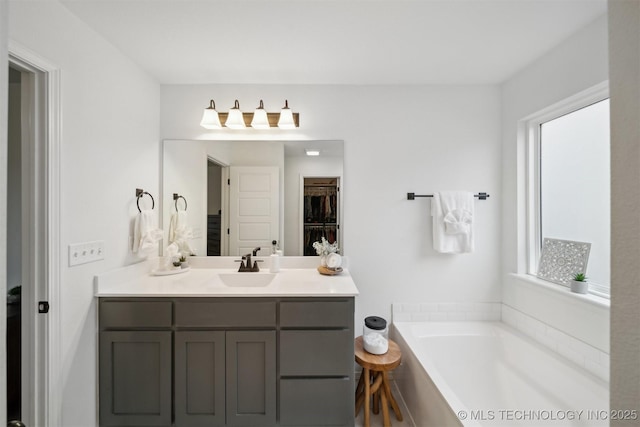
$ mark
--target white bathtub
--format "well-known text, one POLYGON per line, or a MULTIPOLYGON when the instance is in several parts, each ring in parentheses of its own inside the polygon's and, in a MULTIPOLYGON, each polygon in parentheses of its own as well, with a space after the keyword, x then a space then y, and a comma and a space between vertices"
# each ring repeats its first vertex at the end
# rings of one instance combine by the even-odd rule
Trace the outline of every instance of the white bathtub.
POLYGON ((403 363, 394 373, 394 378, 417 427, 466 426, 606 426, 609 422, 608 384, 501 322, 398 322, 393 324, 390 335, 402 349, 403 363))

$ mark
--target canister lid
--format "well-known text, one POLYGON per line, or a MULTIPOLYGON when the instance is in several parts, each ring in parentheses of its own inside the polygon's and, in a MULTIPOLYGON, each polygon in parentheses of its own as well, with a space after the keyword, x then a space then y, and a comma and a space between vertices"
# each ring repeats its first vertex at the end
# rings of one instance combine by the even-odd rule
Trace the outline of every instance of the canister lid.
POLYGON ((370 316, 365 318, 365 326, 370 329, 375 330, 381 330, 385 329, 387 325, 387 321, 384 319, 380 317, 376 316, 370 316))

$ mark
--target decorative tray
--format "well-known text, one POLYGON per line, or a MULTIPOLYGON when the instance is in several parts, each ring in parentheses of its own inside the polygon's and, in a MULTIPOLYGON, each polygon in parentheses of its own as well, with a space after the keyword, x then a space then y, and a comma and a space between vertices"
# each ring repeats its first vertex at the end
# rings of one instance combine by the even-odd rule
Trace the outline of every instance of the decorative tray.
POLYGON ((335 275, 340 273, 344 270, 340 267, 334 269, 322 266, 318 266, 317 270, 318 270, 320 274, 327 275, 331 275, 329 276, 335 275))
POLYGON ((190 267, 186 267, 188 268, 173 269, 169 270, 152 270, 151 275, 157 276, 172 275, 183 273, 190 271, 190 267))

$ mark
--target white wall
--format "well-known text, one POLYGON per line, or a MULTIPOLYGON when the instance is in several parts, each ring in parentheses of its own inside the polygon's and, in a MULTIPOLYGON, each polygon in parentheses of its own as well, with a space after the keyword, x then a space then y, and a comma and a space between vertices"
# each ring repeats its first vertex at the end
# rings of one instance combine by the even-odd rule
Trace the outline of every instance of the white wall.
POLYGON ((526 273, 526 247, 524 202, 525 186, 523 169, 524 161, 524 147, 522 143, 522 135, 518 135, 518 121, 549 106, 596 85, 608 79, 607 19, 602 17, 559 45, 502 85, 502 122, 503 126, 502 171, 502 190, 504 195, 502 221, 502 252, 504 280, 502 297, 505 304, 608 353, 609 349, 609 311, 606 304, 595 304, 589 299, 574 298, 571 303, 566 303, 566 299, 544 286, 531 286, 530 282, 512 273, 526 273))
MULTIPOLYGON (((640 107, 640 2, 609 0, 611 125, 612 193, 612 236, 614 244, 612 248, 611 375, 610 408, 615 409, 640 411, 640 313, 640 278, 637 267, 640 256, 640 185, 640 107)), ((611 426, 626 426, 637 425, 637 421, 629 420, 612 421, 611 426)))
MULTIPOLYGON (((57 2, 46 1, 10 2, 9 38, 59 67, 61 75, 62 112, 60 213, 61 259, 60 305, 50 308, 61 312, 61 348, 62 366, 53 368, 61 372, 62 425, 72 427, 88 427, 96 424, 96 332, 93 278, 95 274, 138 261, 129 250, 129 237, 136 210, 135 187, 142 188, 156 196, 159 189, 159 84, 151 78, 57 2), (68 244, 103 239, 105 243, 105 261, 68 268, 68 244)), ((2 85, 6 80, 4 72, 7 66, 1 65, 2 85)), ((5 51, 0 51, 3 62, 6 57, 5 51)), ((3 157, 5 151, 2 144, 0 152, 3 157)))
POLYGON ((500 301, 500 253, 501 195, 500 90, 494 86, 337 86, 167 85, 162 87, 161 138, 218 139, 237 139, 344 140, 344 216, 343 231, 345 252, 350 261, 350 270, 361 294, 356 300, 356 325, 367 315, 376 314, 390 319, 391 302, 500 301), (476 253, 460 255, 435 254, 431 245, 430 203, 428 199, 406 200, 406 192, 427 193, 446 189, 464 189, 491 193, 490 200, 476 202, 476 253), (245 110, 263 98, 267 111, 278 111, 286 97, 293 111, 300 112, 301 128, 292 131, 264 130, 233 131, 229 130, 207 131, 198 126, 202 112, 212 95, 221 111, 231 106, 236 97, 245 110))

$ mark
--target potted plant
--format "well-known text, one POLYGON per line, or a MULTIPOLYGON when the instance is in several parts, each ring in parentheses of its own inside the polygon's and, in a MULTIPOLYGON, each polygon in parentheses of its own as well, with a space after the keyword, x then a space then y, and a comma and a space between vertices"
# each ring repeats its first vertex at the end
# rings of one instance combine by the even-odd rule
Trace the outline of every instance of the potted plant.
POLYGON ((184 269, 188 268, 189 266, 186 256, 183 254, 181 254, 179 258, 181 268, 184 269))
POLYGON ((575 293, 586 294, 588 291, 588 285, 587 278, 584 273, 576 273, 571 281, 570 290, 575 293))

